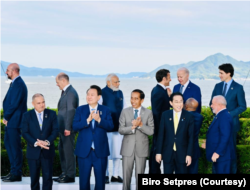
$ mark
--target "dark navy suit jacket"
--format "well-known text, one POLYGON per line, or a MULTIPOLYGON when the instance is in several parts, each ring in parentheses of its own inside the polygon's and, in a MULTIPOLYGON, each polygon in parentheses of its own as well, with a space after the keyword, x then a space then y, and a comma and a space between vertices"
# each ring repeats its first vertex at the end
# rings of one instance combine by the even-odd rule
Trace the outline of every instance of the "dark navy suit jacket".
POLYGON ((169 102, 170 100, 166 90, 162 89, 164 88, 158 84, 152 89, 151 96, 151 103, 153 115, 154 121, 154 137, 157 137, 159 128, 160 126, 161 117, 163 112, 169 110, 170 108, 171 107, 169 102))
POLYGON ((27 159, 39 159, 41 153, 42 153, 45 159, 54 158, 52 157, 56 154, 55 153, 54 141, 58 135, 59 129, 58 131, 58 126, 56 112, 51 110, 46 109, 44 110, 43 119, 42 130, 40 130, 40 127, 38 119, 35 111, 34 109, 27 112, 23 115, 22 124, 22 134, 23 138, 27 141, 27 150, 26 155, 27 159), (37 140, 37 139, 42 140, 48 140, 50 143, 49 150, 42 149, 38 146, 34 148, 34 145, 37 140))
MULTIPOLYGON (((199 104, 196 111, 199 113, 201 113, 201 109, 202 105, 201 96, 202 98, 200 87, 190 81, 187 87, 184 92, 183 96, 184 98, 184 103, 185 103, 187 99, 192 98, 196 99, 197 100, 199 104)), ((182 84, 178 84, 174 86, 173 92, 179 92, 181 85, 182 84)))
POLYGON ((3 104, 4 117, 8 122, 7 127, 10 128, 21 128, 21 123, 22 117, 25 112, 27 112, 27 95, 28 93, 27 88, 24 82, 20 76, 19 77, 15 79, 15 80, 11 85, 4 99, 3 104))
POLYGON ((163 161, 166 163, 170 163, 173 151, 174 141, 176 144, 176 150, 177 158, 178 162, 182 164, 186 162, 186 157, 187 155, 193 157, 194 137, 194 122, 193 115, 187 111, 186 110, 182 110, 176 134, 174 132, 174 125, 173 110, 168 110, 163 113, 161 119, 160 127, 157 141, 156 154, 162 154, 163 161))
MULTIPOLYGON (((227 109, 232 117, 233 119, 233 132, 237 132, 240 130, 239 115, 240 114, 246 110, 247 106, 246 104, 245 93, 242 85, 239 84, 233 80, 230 87, 229 88, 225 98, 226 98, 227 104, 227 109)), ((210 106, 212 103, 213 96, 222 95, 223 88, 224 86, 224 82, 219 82, 221 83, 216 84, 213 91, 210 103, 210 106)))
POLYGON ((200 129, 202 125, 203 119, 204 119, 202 115, 196 112, 193 111, 189 112, 193 115, 194 119, 194 146, 193 155, 192 159, 197 159, 201 156, 200 152, 199 141, 199 137, 200 129))
POLYGON ((232 132, 233 128, 233 124, 231 115, 229 114, 227 109, 225 109, 218 113, 215 117, 208 129, 206 137, 206 157, 208 161, 212 161, 211 159, 214 152, 215 152, 220 155, 216 162, 226 161, 227 160, 231 159, 235 159, 235 149, 234 145, 232 132))
POLYGON ((110 153, 108 143, 107 132, 112 132, 112 131, 114 127, 112 119, 111 114, 108 107, 101 105, 98 104, 97 110, 98 110, 101 118, 101 122, 99 123, 95 120, 95 125, 93 130, 92 123, 91 121, 88 125, 87 122, 87 118, 88 118, 90 114, 89 105, 87 104, 88 105, 84 105, 77 108, 75 116, 73 122, 73 130, 75 131, 79 131, 79 133, 76 146, 75 153, 78 157, 85 158, 86 158, 91 150, 92 142, 93 141, 94 142, 95 150, 97 157, 106 157, 110 155, 110 153))

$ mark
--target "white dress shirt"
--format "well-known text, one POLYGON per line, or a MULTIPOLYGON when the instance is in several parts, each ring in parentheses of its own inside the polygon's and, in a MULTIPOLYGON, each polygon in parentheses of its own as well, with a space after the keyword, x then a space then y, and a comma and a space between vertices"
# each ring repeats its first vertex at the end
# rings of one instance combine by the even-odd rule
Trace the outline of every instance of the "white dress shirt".
MULTIPOLYGON (((137 109, 133 108, 133 115, 135 115, 135 110, 138 110, 137 114, 139 118, 141 111, 141 107, 140 107, 137 109)), ((138 126, 137 129, 140 129, 142 127, 138 126)), ((132 132, 135 133, 135 129, 133 129, 132 132)))
MULTIPOLYGON (((173 110, 173 121, 175 117, 175 113, 177 113, 178 121, 181 121, 180 120, 180 119, 182 111, 178 112, 175 112, 175 110, 173 110)), ((178 123, 179 123, 180 122, 178 122, 178 123)))
POLYGON ((182 88, 182 93, 183 95, 185 91, 190 82, 189 79, 184 85, 183 90, 182 88))

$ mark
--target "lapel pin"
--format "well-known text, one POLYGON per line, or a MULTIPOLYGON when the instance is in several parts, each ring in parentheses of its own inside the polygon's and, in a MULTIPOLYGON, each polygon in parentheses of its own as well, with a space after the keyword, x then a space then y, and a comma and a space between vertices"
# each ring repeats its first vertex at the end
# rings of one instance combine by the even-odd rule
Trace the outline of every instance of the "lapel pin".
POLYGON ((122 100, 122 98, 119 99, 122 100))
POLYGON ((183 121, 183 120, 184 119, 180 120, 183 121))
POLYGON ((230 89, 233 90, 233 87, 230 89))
POLYGON ((45 118, 47 118, 47 114, 45 114, 45 118))
POLYGON ((100 111, 100 115, 102 115, 102 111, 100 111))
POLYGON ((172 119, 173 118, 168 119, 171 121, 172 119))

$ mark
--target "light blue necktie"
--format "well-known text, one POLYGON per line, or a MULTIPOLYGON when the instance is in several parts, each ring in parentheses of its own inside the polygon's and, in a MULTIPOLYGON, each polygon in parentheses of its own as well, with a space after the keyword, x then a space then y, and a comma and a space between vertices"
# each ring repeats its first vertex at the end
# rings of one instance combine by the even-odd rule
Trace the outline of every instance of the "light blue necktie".
POLYGON ((179 92, 182 94, 183 89, 184 85, 181 85, 179 92))
POLYGON ((225 83, 222 95, 225 97, 226 96, 227 88, 227 83, 225 83))
POLYGON ((43 122, 41 117, 41 113, 38 113, 38 117, 40 128, 41 131, 42 129, 42 124, 43 122))
MULTIPOLYGON (((92 119, 92 127, 94 130, 95 120, 95 119, 92 119)), ((92 146, 90 146, 94 149, 95 149, 94 145, 94 141, 92 141, 92 146)), ((91 111, 95 111, 95 109, 91 109, 91 111)))
POLYGON ((137 119, 138 115, 138 110, 135 110, 134 119, 137 119))

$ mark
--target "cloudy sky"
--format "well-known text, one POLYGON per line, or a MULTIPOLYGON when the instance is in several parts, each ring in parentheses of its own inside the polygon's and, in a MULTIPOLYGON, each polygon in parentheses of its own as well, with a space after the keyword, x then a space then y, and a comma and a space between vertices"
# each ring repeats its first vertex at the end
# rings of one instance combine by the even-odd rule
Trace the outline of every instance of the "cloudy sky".
POLYGON ((2 1, 1 6, 1 61, 14 62, 30 67, 32 66, 44 68, 59 68, 70 71, 76 71, 88 74, 106 74, 110 72, 122 73, 135 72, 148 72, 164 64, 178 64, 202 60, 208 56, 219 52, 231 56, 237 60, 250 61, 250 2, 218 2, 214 1, 210 2, 173 2, 169 1, 153 2, 144 1, 138 2, 128 2, 110 1, 96 2, 76 1, 72 2, 62 1, 40 1, 12 2, 2 1))

